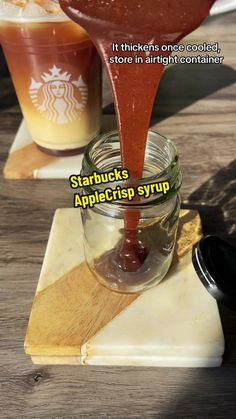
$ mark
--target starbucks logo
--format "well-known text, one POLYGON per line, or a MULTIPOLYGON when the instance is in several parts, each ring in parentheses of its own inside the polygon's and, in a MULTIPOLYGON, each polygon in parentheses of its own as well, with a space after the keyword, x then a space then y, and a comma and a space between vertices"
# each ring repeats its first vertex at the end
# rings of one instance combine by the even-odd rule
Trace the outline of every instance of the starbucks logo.
POLYGON ((42 73, 40 81, 37 81, 33 78, 31 78, 31 83, 29 89, 30 97, 35 108, 47 119, 52 122, 59 124, 66 124, 80 117, 86 107, 88 98, 88 88, 80 75, 77 80, 71 80, 72 76, 67 71, 63 72, 62 68, 58 68, 54 65, 49 71, 49 73, 42 73))

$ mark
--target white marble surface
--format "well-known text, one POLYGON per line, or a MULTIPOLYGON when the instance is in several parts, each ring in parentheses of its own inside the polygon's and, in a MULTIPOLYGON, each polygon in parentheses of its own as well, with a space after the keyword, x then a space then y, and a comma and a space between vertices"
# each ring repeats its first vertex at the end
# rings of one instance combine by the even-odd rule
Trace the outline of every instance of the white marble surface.
MULTIPOLYGON (((62 363, 98 365, 132 365, 186 367, 215 367, 221 365, 224 348, 224 338, 217 305, 215 301, 207 292, 195 274, 191 262, 191 254, 187 254, 179 264, 174 266, 164 281, 159 285, 143 294, 100 331, 82 347, 81 358, 55 358, 32 357, 34 363, 62 363)), ((82 241, 82 229, 79 210, 75 209, 63 209, 56 212, 40 277, 37 291, 42 290, 54 282, 65 273, 84 260, 82 241)))
POLYGON ((27 126, 24 120, 22 120, 17 132, 13 143, 10 149, 9 154, 10 154, 32 143, 32 141, 31 137, 27 128, 27 126))
POLYGON ((50 233, 46 251, 36 292, 42 291, 72 269, 84 261, 84 255, 82 235, 82 229, 80 213, 79 209, 72 208, 70 209, 58 209, 55 214, 50 233))
POLYGON ((220 366, 222 353, 224 352, 224 341, 220 319, 216 302, 207 292, 199 280, 193 269, 191 261, 191 253, 183 258, 181 262, 171 270, 165 280, 158 286, 146 292, 124 311, 106 326, 86 344, 87 359, 86 363, 91 364, 104 362, 102 358, 117 357, 127 357, 132 365, 142 362, 146 359, 149 365, 176 366, 220 366))

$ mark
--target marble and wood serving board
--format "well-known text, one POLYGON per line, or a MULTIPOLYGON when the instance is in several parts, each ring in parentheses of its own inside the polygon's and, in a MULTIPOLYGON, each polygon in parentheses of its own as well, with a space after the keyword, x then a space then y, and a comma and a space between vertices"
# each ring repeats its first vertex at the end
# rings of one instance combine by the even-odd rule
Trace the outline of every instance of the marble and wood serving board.
POLYGON ((192 367, 215 367, 221 365, 224 348, 224 339, 217 305, 215 301, 207 292, 194 273, 191 264, 191 247, 201 238, 201 221, 197 212, 186 210, 181 211, 177 245, 173 264, 167 277, 161 284, 143 294, 125 295, 112 292, 98 284, 90 272, 84 260, 82 237, 82 228, 79 209, 61 209, 56 211, 33 304, 25 340, 25 351, 36 364, 120 365, 192 367))
MULTIPOLYGON (((83 154, 70 157, 57 157, 48 155, 40 151, 32 140, 27 127, 26 123, 23 119, 18 130, 9 153, 3 172, 5 178, 14 180, 23 179, 68 179, 72 174, 80 172, 83 156, 83 154)), ((116 128, 116 120, 114 115, 103 115, 102 120, 102 130, 105 132, 112 130, 116 128)))

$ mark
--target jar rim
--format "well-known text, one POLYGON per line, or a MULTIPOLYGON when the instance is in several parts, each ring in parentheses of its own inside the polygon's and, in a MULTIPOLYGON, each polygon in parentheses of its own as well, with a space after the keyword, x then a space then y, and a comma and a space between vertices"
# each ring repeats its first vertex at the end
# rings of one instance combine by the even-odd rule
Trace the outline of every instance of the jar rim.
MULTIPOLYGON (((157 192, 149 197, 141 198, 137 201, 117 200, 110 202, 100 203, 98 211, 108 206, 112 208, 118 207, 121 209, 139 209, 146 208, 157 205, 165 205, 173 199, 179 192, 182 182, 182 176, 179 164, 179 155, 176 147, 173 142, 155 131, 149 130, 145 157, 144 172, 149 174, 151 172, 151 176, 147 176, 140 179, 134 179, 130 178, 126 181, 107 184, 107 187, 113 188, 122 184, 129 186, 133 184, 137 186, 159 183, 169 182, 170 188, 167 193, 161 192, 157 192), (159 158, 152 158, 153 155, 159 158), (160 154, 156 151, 160 149, 160 154)), ((85 149, 81 172, 82 176, 86 175, 90 175, 95 172, 100 174, 104 173, 113 167, 120 168, 120 164, 121 160, 119 136, 117 131, 113 131, 96 136, 85 149), (96 165, 96 159, 103 164, 106 162, 106 154, 113 150, 113 159, 118 156, 118 161, 112 160, 110 166, 108 161, 107 167, 100 168, 98 162, 96 165), (119 144, 119 148, 113 146, 119 144)), ((94 190, 102 192, 105 186, 97 185, 83 187, 85 194, 93 194, 94 190)))
MULTIPOLYGON (((167 166, 157 174, 143 178, 135 179, 135 182, 140 182, 141 185, 144 180, 148 182, 154 181, 166 175, 177 163, 179 159, 179 154, 176 146, 170 139, 163 135, 155 131, 150 129, 147 134, 151 134, 163 139, 171 148, 173 152, 173 157, 167 166)), ((84 153, 84 157, 89 165, 92 171, 95 171, 99 173, 103 173, 103 171, 99 169, 96 165, 95 166, 91 157, 91 153, 93 146, 97 144, 101 139, 107 139, 115 135, 119 136, 118 130, 114 130, 106 133, 101 134, 95 137, 86 147, 84 153)), ((134 179, 128 179, 132 181, 134 179)))

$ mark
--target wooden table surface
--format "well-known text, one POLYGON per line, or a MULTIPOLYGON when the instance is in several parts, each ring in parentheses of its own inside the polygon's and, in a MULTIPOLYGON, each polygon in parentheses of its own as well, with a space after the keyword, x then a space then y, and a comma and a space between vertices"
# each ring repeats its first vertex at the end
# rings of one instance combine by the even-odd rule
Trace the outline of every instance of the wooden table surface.
MULTIPOLYGON (((0 418, 7 418, 115 418, 232 418, 236 418, 236 313, 219 306, 226 340, 226 352, 222 369, 125 368, 95 367, 34 366, 24 352, 23 343, 32 302, 38 279, 55 208, 72 206, 72 194, 66 181, 4 181, 1 176, 0 200, 0 218, 1 228, 0 241, 1 289, 0 312, 0 418)), ((157 129, 174 140, 180 150, 184 181, 182 190, 183 204, 200 210, 205 233, 218 234, 236 243, 236 93, 236 51, 235 47, 236 31, 236 12, 212 18, 189 37, 191 41, 219 42, 225 59, 222 66, 202 65, 185 65, 168 68, 162 81, 158 100, 153 113, 153 124, 159 123, 157 129)), ((9 78, 3 76, 0 81, 0 124, 1 168, 4 164, 16 130, 21 120, 21 114, 9 78)), ((105 87, 105 113, 113 113, 109 90, 105 87)))

